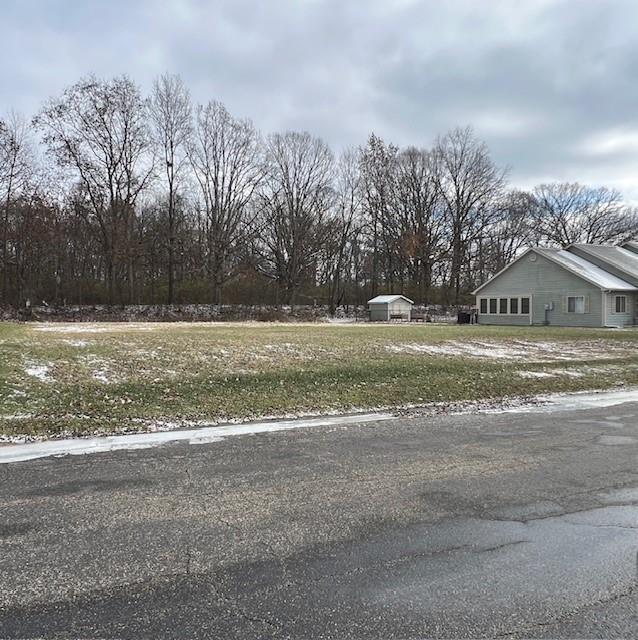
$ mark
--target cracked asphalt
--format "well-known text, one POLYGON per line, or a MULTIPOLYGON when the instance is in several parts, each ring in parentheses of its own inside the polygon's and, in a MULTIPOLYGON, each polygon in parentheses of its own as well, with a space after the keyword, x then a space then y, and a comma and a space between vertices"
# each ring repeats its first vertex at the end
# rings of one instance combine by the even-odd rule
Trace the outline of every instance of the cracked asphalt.
POLYGON ((177 444, 160 448, 42 459, 0 466, 0 638, 421 638, 425 637, 598 638, 638 637, 638 403, 605 408, 568 411, 401 418, 391 421, 235 437, 207 445, 177 444))

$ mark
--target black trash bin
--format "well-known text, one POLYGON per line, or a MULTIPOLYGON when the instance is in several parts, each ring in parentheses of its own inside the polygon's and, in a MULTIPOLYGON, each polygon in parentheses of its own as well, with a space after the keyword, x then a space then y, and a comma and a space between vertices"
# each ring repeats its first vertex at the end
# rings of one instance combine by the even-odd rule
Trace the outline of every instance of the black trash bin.
POLYGON ((470 313, 461 311, 459 311, 457 316, 457 320, 458 324, 469 324, 470 322, 471 317, 470 313))

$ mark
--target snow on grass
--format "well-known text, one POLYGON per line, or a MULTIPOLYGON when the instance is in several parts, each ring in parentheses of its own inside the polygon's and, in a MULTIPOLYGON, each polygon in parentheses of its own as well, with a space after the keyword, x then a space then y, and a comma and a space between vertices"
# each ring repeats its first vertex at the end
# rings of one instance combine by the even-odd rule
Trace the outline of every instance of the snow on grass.
POLYGON ((317 415, 330 411, 418 405, 429 402, 480 401, 507 396, 525 396, 548 392, 638 385, 638 332, 620 334, 611 331, 548 328, 409 325, 344 324, 202 323, 147 324, 125 323, 52 323, 48 324, 0 325, 0 337, 8 346, 4 360, 0 356, 0 414, 31 413, 31 420, 0 420, 0 432, 9 435, 74 435, 146 430, 148 422, 165 420, 191 429, 183 420, 227 421, 302 412, 317 415), (24 390, 26 397, 12 396, 13 388, 24 390), (42 384, 44 378, 56 384, 42 384))
POLYGON ((153 331, 165 326, 167 326, 163 323, 123 323, 73 323, 69 324, 59 323, 40 323, 33 325, 34 331, 61 333, 104 333, 128 331, 153 331))
POLYGON ((107 384, 111 383, 113 381, 108 377, 108 373, 106 369, 97 369, 92 372, 92 378, 97 381, 102 383, 107 384))
MULTIPOLYGON (((300 429, 333 426, 338 427, 397 419, 399 412, 315 417, 309 419, 281 420, 219 425, 177 430, 178 423, 168 421, 157 425, 161 430, 135 434, 81 438, 47 440, 36 442, 18 441, 17 437, 9 441, 16 443, 0 447, 0 464, 21 462, 51 456, 80 455, 126 450, 135 450, 179 443, 196 445, 216 443, 228 437, 300 429)), ((453 405, 446 405, 447 413, 466 413, 470 412, 487 413, 503 412, 518 413, 569 411, 599 408, 638 402, 638 389, 624 390, 554 394, 529 398, 508 408, 504 406, 492 407, 481 407, 472 402, 464 407, 459 402, 456 412, 453 405)), ((436 407, 438 403, 432 403, 423 407, 436 407)), ((22 416, 1 416, 18 419, 22 416)))
POLYGON ((539 371, 521 371, 517 372, 520 377, 529 379, 540 378, 550 378, 555 377, 554 373, 539 371))
POLYGON ((64 340, 65 343, 78 348, 84 348, 88 346, 89 342, 85 340, 64 340))
POLYGON ((422 354, 434 356, 465 357, 480 359, 535 362, 552 362, 600 359, 635 355, 635 344, 620 342, 614 343, 598 341, 564 341, 550 342, 517 340, 493 342, 472 340, 463 342, 452 340, 436 344, 416 344, 410 343, 386 345, 386 349, 393 353, 405 353, 422 354))
POLYGON ((30 363, 25 366, 25 373, 30 376, 37 378, 40 382, 52 382, 53 380, 50 375, 50 371, 52 366, 51 364, 34 363, 30 363))
POLYGON ((588 375, 614 375, 626 370, 635 370, 638 366, 634 364, 628 364, 623 366, 607 364, 609 365, 591 366, 576 366, 570 369, 564 368, 557 368, 540 371, 526 370, 517 371, 516 375, 523 378, 530 379, 555 378, 563 377, 572 378, 582 378, 588 375))

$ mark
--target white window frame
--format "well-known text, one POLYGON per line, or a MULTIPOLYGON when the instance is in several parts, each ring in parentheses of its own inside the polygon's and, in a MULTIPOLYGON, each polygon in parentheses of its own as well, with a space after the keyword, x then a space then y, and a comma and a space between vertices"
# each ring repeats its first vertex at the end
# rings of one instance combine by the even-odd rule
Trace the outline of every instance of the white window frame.
POLYGON ((484 299, 486 301, 487 311, 484 315, 504 315, 517 317, 522 316, 527 317, 531 316, 532 302, 532 294, 525 294, 527 295, 513 296, 481 296, 477 298, 479 312, 480 314, 481 303, 484 299), (511 300, 515 298, 518 302, 518 313, 511 313, 511 300), (529 299, 529 310, 527 313, 523 313, 522 308, 522 299, 529 299), (507 311, 501 314, 501 300, 507 300, 507 311), (490 300, 496 300, 496 312, 492 313, 490 310, 490 300))
POLYGON ((586 313, 586 295, 568 295, 567 298, 567 306, 566 304, 568 314, 573 314, 582 315, 586 313), (582 299, 582 310, 578 312, 577 305, 577 301, 582 299), (570 300, 574 300, 574 310, 570 311, 569 307, 570 303, 570 300))
POLYGON ((612 314, 623 315, 627 314, 627 295, 614 295, 614 301, 612 309, 612 314), (622 299, 623 301, 622 306, 623 310, 618 312, 618 302, 622 299))

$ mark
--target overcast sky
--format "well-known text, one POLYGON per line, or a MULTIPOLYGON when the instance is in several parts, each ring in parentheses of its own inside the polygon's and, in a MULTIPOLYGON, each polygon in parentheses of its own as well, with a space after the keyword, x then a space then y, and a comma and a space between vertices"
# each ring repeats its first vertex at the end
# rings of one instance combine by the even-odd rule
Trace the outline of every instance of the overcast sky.
POLYGON ((436 135, 458 125, 471 125, 489 145, 496 161, 511 168, 512 183, 525 187, 547 180, 575 180, 618 187, 629 199, 638 200, 638 2, 595 0, 420 0, 0 0, 0 115, 13 108, 32 116, 46 99, 90 72, 102 77, 127 73, 147 92, 155 76, 165 71, 181 74, 197 102, 219 99, 237 116, 249 117, 263 130, 307 130, 326 139, 336 150, 363 142, 370 131, 400 145, 430 146, 436 135))

